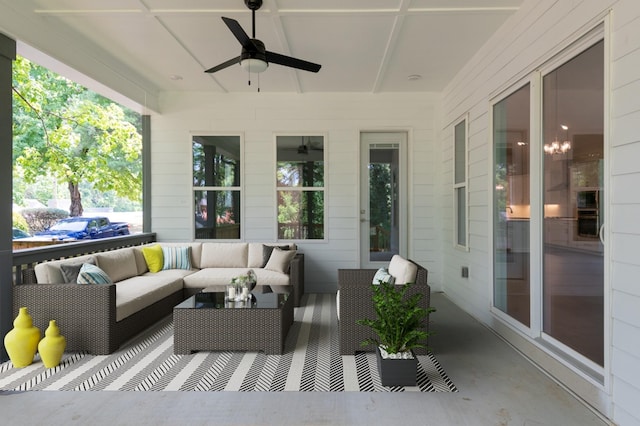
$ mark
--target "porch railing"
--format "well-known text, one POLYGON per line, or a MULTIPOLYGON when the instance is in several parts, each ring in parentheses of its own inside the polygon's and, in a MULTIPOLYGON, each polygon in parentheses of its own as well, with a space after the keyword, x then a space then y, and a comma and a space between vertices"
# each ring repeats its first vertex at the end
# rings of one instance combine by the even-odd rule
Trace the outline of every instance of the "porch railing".
POLYGON ((156 241, 156 233, 142 233, 137 234, 92 240, 33 248, 19 250, 13 251, 14 284, 20 284, 30 280, 25 280, 25 274, 30 273, 35 265, 42 262, 107 251, 125 247, 138 246, 156 241))

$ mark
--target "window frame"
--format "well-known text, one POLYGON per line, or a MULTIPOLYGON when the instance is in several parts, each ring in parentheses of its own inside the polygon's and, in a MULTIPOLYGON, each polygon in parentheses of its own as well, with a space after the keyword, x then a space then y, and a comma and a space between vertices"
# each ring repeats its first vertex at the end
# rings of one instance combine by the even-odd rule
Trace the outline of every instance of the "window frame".
POLYGON ((328 136, 326 132, 291 132, 287 133, 274 133, 273 139, 274 153, 274 208, 275 212, 274 229, 274 235, 275 241, 290 242, 326 242, 328 239, 327 235, 328 231, 328 207, 327 203, 328 197, 328 178, 329 174, 328 169, 328 136), (323 143, 323 186, 278 186, 277 176, 278 168, 278 137, 322 137, 323 143), (281 191, 308 192, 323 192, 323 238, 311 239, 313 238, 298 238, 288 239, 279 237, 279 231, 278 212, 279 208, 278 199, 278 193, 281 191))
POLYGON ((215 242, 234 241, 243 241, 244 229, 244 186, 244 134, 239 132, 190 132, 190 149, 189 153, 190 157, 191 177, 191 188, 190 200, 193 200, 196 192, 200 192, 215 191, 219 192, 226 191, 238 191, 240 202, 240 221, 239 238, 218 238, 214 239, 208 238, 198 238, 196 234, 195 217, 195 206, 190 206, 191 225, 191 229, 194 241, 211 241, 215 242), (235 137, 239 138, 239 156, 240 166, 239 168, 240 186, 194 186, 193 142, 195 137, 235 137))
POLYGON ((452 170, 453 174, 452 181, 453 207, 454 211, 453 242, 455 248, 464 251, 469 251, 469 202, 468 179, 468 150, 469 134, 468 130, 469 126, 469 114, 467 113, 455 121, 452 126, 453 152, 453 161, 452 170), (462 166, 464 170, 464 179, 456 183, 456 174, 458 163, 458 158, 456 150, 457 146, 457 129, 462 123, 464 131, 464 156, 462 166), (460 216, 461 212, 458 199, 458 191, 462 189, 465 203, 462 220, 464 221, 464 244, 460 244, 460 238, 461 234, 460 225, 461 220, 460 216))

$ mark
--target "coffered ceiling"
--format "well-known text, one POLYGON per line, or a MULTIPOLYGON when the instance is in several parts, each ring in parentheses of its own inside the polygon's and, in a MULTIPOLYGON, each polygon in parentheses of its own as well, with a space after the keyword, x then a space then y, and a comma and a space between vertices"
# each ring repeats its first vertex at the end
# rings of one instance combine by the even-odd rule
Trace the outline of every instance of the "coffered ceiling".
MULTIPOLYGON (((273 64, 258 77, 262 92, 369 92, 440 91, 458 71, 520 5, 523 0, 265 0, 262 8, 256 12, 256 37, 264 42, 268 50, 321 64, 322 68, 318 74, 288 68, 273 64)), ((249 75, 237 65, 213 74, 205 74, 204 70, 239 55, 241 46, 221 19, 222 15, 234 19, 251 35, 251 13, 240 0, 0 0, 0 31, 19 41, 19 47, 27 53, 34 48, 107 85, 114 79, 121 79, 120 87, 130 86, 154 95, 164 91, 248 92, 257 90, 258 78, 253 75, 251 87, 247 83, 249 75)))

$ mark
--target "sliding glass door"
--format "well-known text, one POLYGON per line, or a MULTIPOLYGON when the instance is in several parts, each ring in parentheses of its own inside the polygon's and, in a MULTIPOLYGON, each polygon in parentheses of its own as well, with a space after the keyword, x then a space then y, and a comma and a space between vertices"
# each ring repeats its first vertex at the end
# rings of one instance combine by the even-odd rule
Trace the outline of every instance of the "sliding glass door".
POLYGON ((566 60, 556 59, 544 68, 535 84, 525 84, 495 102, 492 110, 493 128, 493 308, 506 321, 529 331, 530 335, 568 355, 595 372, 604 365, 604 241, 603 234, 604 212, 604 41, 598 41, 566 60), (536 132, 530 131, 533 124, 536 132))
POLYGON ((600 366, 604 365, 604 275, 603 244, 600 235, 604 218, 601 200, 603 196, 604 129, 604 42, 600 42, 543 76, 543 182, 544 212, 543 229, 543 329, 544 333, 600 366))

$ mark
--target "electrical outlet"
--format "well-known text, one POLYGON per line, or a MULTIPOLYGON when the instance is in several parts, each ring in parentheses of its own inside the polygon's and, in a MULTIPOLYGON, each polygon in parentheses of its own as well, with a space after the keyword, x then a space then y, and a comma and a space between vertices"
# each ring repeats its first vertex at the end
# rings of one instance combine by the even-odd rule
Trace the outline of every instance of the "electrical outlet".
POLYGON ((463 266, 461 269, 461 276, 464 278, 468 278, 469 276, 469 268, 463 266))

